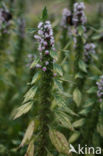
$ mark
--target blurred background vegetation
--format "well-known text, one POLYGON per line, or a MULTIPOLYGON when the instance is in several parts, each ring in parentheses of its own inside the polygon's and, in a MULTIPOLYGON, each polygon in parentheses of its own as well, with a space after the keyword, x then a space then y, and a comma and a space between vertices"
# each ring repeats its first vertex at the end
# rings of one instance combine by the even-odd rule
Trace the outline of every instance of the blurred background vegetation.
MULTIPOLYGON (((32 61, 37 53, 33 37, 37 24, 40 20, 41 13, 44 6, 47 6, 50 20, 53 22, 54 28, 54 33, 56 41, 58 41, 58 27, 60 23, 62 16, 62 9, 70 7, 70 0, 0 0, 0 7, 6 7, 10 12, 12 16, 10 27, 8 29, 8 34, 6 35, 1 32, 0 35, 0 88, 0 156, 23 156, 25 152, 26 147, 17 151, 17 147, 18 147, 24 134, 24 130, 25 130, 27 126, 27 122, 32 118, 32 111, 30 116, 25 115, 21 118, 14 121, 12 120, 11 115, 13 109, 22 104, 23 96, 26 91, 28 87, 27 83, 31 78, 35 71, 29 70, 29 66, 32 61)), ((86 25, 92 26, 93 31, 89 33, 98 33, 95 31, 101 27, 101 16, 103 12, 103 0, 84 0, 86 7, 86 14, 88 18, 88 24, 86 25)), ((57 50, 59 50, 59 45, 57 45, 57 50)), ((101 46, 103 47, 102 43, 101 46)))

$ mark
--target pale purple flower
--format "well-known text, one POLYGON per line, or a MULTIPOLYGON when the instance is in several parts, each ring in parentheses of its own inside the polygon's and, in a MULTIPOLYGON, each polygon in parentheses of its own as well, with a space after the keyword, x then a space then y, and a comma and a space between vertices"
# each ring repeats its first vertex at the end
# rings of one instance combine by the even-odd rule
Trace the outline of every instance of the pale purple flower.
POLYGON ((43 31, 41 30, 39 30, 38 33, 39 35, 43 35, 43 31))
POLYGON ((34 38, 38 40, 42 39, 39 37, 41 36, 36 35, 34 35, 34 38))
POLYGON ((84 47, 84 58, 85 62, 88 62, 91 58, 91 54, 95 54, 95 48, 96 48, 95 44, 91 43, 87 43, 84 47))
POLYGON ((83 2, 78 2, 74 4, 74 11, 73 20, 73 24, 76 26, 80 25, 84 25, 85 24, 87 20, 84 12, 85 6, 83 2))
POLYGON ((57 75, 57 73, 54 73, 53 76, 56 77, 57 75))
POLYGON ((43 49, 42 49, 41 45, 39 45, 38 49, 41 53, 43 49))
POLYGON ((45 41, 43 42, 44 46, 47 46, 48 43, 45 41))
POLYGON ((45 72, 47 69, 48 68, 44 67, 41 69, 45 72))
POLYGON ((46 60, 45 65, 48 65, 50 63, 47 61, 46 60))
POLYGON ((43 22, 40 22, 38 26, 39 30, 42 26, 43 24, 43 22))
POLYGON ((50 24, 50 21, 47 21, 44 23, 49 24, 50 24))
POLYGON ((71 20, 72 16, 72 15, 71 11, 66 8, 63 10, 62 16, 61 25, 61 26, 65 28, 67 28, 70 23, 68 22, 71 20), (69 19, 70 17, 70 20, 69 19))
POLYGON ((53 47, 52 50, 55 51, 56 51, 55 47, 53 47))
POLYGON ((49 53, 48 49, 47 51, 46 49, 45 54, 48 55, 49 53))
POLYGON ((41 68, 41 65, 40 64, 36 64, 36 68, 41 68))
POLYGON ((49 63, 48 59, 49 58, 44 56, 49 55, 50 51, 50 50, 54 50, 55 48, 54 43, 54 39, 52 27, 50 21, 45 21, 47 22, 40 22, 38 26, 38 34, 33 36, 35 37, 33 38, 37 39, 39 46, 38 44, 38 49, 40 53, 39 56, 40 54, 40 65, 37 64, 36 66, 37 68, 41 67, 43 71, 46 71, 49 64, 50 62, 49 63), (47 58, 47 61, 46 59, 44 63, 43 61, 44 57, 47 58), (45 67, 46 65, 47 67, 45 67))

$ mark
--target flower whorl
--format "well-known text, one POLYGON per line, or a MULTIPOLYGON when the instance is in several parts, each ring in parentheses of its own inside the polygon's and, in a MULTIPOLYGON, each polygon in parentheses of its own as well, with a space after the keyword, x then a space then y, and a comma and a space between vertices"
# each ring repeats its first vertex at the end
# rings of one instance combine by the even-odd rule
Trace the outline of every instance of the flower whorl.
MULTIPOLYGON (((7 27, 11 24, 9 22, 12 18, 12 16, 9 12, 2 8, 0 8, 0 29, 2 29, 2 24, 6 24, 4 25, 7 27)), ((6 32, 6 28, 3 30, 6 32)))
POLYGON ((96 83, 98 87, 97 95, 99 99, 100 103, 101 102, 103 101, 103 74, 101 77, 100 75, 100 80, 96 83))
POLYGON ((91 54, 95 54, 95 44, 91 43, 87 43, 84 47, 84 58, 85 62, 88 62, 91 58, 91 54))
POLYGON ((72 24, 72 15, 71 11, 66 8, 63 10, 62 16, 61 25, 61 26, 65 28, 68 28, 69 23, 71 26, 72 24))
POLYGON ((86 22, 86 17, 84 12, 85 6, 83 2, 78 2, 80 3, 75 3, 74 6, 74 10, 73 23, 76 27, 77 26, 80 24, 84 25, 86 22))
POLYGON ((50 55, 50 51, 52 50, 55 51, 54 40, 52 27, 50 21, 45 21, 47 22, 40 22, 38 26, 38 35, 35 35, 34 38, 37 39, 38 43, 39 41, 39 45, 38 49, 40 53, 40 60, 41 60, 40 64, 37 64, 36 67, 38 68, 42 68, 43 71, 46 71, 47 69, 47 67, 49 63, 48 56, 50 55), (46 58, 45 61, 44 63, 44 58, 46 58))

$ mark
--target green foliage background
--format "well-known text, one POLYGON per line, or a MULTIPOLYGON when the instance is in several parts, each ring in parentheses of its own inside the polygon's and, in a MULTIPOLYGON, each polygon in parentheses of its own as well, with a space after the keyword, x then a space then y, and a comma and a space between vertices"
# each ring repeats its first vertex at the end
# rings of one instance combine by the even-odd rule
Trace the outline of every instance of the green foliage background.
MULTIPOLYGON (((35 55, 38 55, 37 47, 35 42, 33 36, 36 30, 37 25, 40 20, 42 10, 45 5, 48 9, 49 14, 49 18, 52 22, 52 26, 53 26, 56 45, 56 48, 58 52, 58 57, 61 57, 61 53, 66 53, 60 60, 59 64, 61 64, 61 60, 65 59, 65 55, 67 57, 67 61, 69 61, 68 48, 65 49, 65 46, 70 42, 70 38, 65 41, 65 45, 63 45, 63 40, 61 44, 60 35, 62 34, 62 30, 60 27, 60 23, 62 16, 62 12, 63 8, 69 8, 70 6, 71 0, 22 0, 1 0, 0 5, 5 4, 8 9, 10 10, 13 17, 11 21, 11 25, 9 29, 9 35, 4 35, 0 32, 0 94, 0 156, 23 156, 26 151, 27 145, 23 148, 17 149, 20 144, 23 137, 29 121, 33 118, 34 108, 30 111, 30 114, 24 114, 23 117, 18 119, 14 121, 12 118, 12 111, 16 108, 22 104, 23 98, 26 91, 28 90, 29 86, 27 83, 31 81, 35 71, 29 68, 30 65, 33 60, 35 55), (30 58, 29 59, 28 54, 30 54, 34 57, 30 58), (21 25, 23 26, 24 23, 24 26, 21 30, 21 25)), ((86 80, 83 86, 82 96, 84 96, 83 103, 80 108, 76 108, 72 103, 73 102, 71 98, 67 98, 66 100, 68 107, 74 111, 74 112, 68 111, 70 112, 72 117, 70 117, 73 124, 74 122, 75 131, 73 132, 69 130, 63 130, 68 137, 68 142, 72 143, 76 147, 78 143, 91 145, 92 144, 95 146, 100 146, 103 150, 103 103, 99 108, 99 103, 96 94, 95 90, 96 86, 95 84, 98 79, 103 73, 103 42, 102 44, 103 38, 103 24, 103 8, 100 9, 103 4, 102 0, 84 0, 86 7, 86 13, 88 20, 87 24, 88 32, 88 42, 94 42, 96 45, 96 56, 94 56, 94 61, 92 65, 91 63, 90 69, 86 76, 86 80), (85 96, 84 90, 86 90, 87 95, 85 96), (75 111, 77 115, 73 114, 75 111), (76 124, 75 122, 80 121, 76 124)), ((68 66, 66 63, 62 64, 65 79, 69 81, 67 86, 67 82, 63 82, 64 89, 67 94, 73 92, 69 89, 74 85, 71 82, 71 73, 76 71, 76 68, 74 71, 70 71, 70 66, 72 69, 72 60, 68 66)), ((57 152, 53 152, 54 156, 57 156, 57 152)), ((78 53, 79 53, 80 48, 79 46, 78 53)), ((79 95, 79 99, 81 98, 79 95)), ((81 89, 82 87, 78 88, 81 89)), ((65 155, 58 155, 63 156, 65 155)))

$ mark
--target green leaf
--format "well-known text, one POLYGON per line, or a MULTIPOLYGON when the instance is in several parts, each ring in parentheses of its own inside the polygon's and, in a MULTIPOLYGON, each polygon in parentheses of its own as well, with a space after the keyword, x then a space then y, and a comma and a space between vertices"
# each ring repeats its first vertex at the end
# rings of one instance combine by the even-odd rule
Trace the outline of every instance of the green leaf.
POLYGON ((101 35, 99 34, 95 35, 91 38, 94 40, 99 40, 101 37, 101 35))
POLYGON ((60 91, 63 91, 63 88, 61 82, 57 80, 54 80, 55 84, 60 91))
POLYGON ((96 93, 97 91, 97 87, 90 87, 92 88, 88 89, 87 93, 92 94, 92 93, 96 93))
POLYGON ((21 106, 14 110, 14 112, 12 114, 14 120, 18 118, 22 115, 28 112, 32 107, 33 103, 31 102, 29 102, 21 106))
POLYGON ((57 64, 54 64, 54 70, 61 76, 63 76, 63 72, 61 67, 57 64))
POLYGON ((35 86, 30 89, 29 90, 24 97, 24 99, 23 103, 25 103, 31 100, 33 100, 33 99, 35 95, 37 90, 37 86, 35 86))
POLYGON ((63 105, 65 109, 65 105, 66 103, 63 97, 58 95, 57 97, 55 94, 55 100, 57 104, 59 107, 63 107, 63 105))
POLYGON ((27 150, 27 152, 26 152, 25 156, 34 156, 34 146, 33 139, 29 144, 27 150))
POLYGON ((100 124, 98 124, 97 127, 97 132, 101 135, 99 136, 103 137, 103 127, 102 123, 100 124))
POLYGON ((28 143, 28 140, 29 142, 33 134, 34 130, 34 121, 31 121, 26 131, 23 139, 20 145, 20 147, 24 146, 24 144, 28 143))
POLYGON ((69 143, 73 143, 79 138, 80 134, 80 132, 74 132, 69 139, 69 143))
POLYGON ((99 68, 95 65, 90 65, 90 70, 91 70, 93 74, 97 75, 101 75, 102 73, 99 68))
POLYGON ((45 21, 47 20, 48 16, 48 12, 46 7, 45 6, 42 12, 42 20, 45 21))
POLYGON ((96 61, 98 61, 99 58, 98 57, 96 54, 91 54, 92 58, 96 61))
POLYGON ((53 156, 53 154, 51 152, 47 151, 47 156, 53 156))
POLYGON ((79 26, 78 29, 78 33, 81 37, 84 33, 84 29, 83 26, 79 26))
POLYGON ((88 99, 88 100, 84 106, 84 108, 91 108, 95 102, 95 99, 91 100, 93 99, 88 99))
POLYGON ((50 53, 51 57, 55 59, 56 61, 58 57, 57 52, 51 50, 50 53))
POLYGON ((79 73, 78 72, 75 76, 75 79, 82 78, 84 77, 79 73))
POLYGON ((39 58, 35 58, 35 59, 32 63, 30 67, 30 68, 34 68, 39 61, 39 58))
POLYGON ((87 67, 85 63, 81 60, 80 59, 78 66, 79 64, 79 67, 82 71, 87 73, 87 67))
POLYGON ((62 133, 53 129, 50 129, 49 131, 49 135, 52 143, 55 147, 59 153, 63 153, 64 154, 69 155, 69 146, 68 142, 65 137, 62 133))
POLYGON ((58 112, 58 115, 56 112, 56 119, 60 124, 60 126, 67 128, 71 130, 73 130, 73 127, 70 120, 69 121, 69 116, 62 112, 58 112))
POLYGON ((33 77, 31 83, 32 86, 39 78, 40 74, 38 71, 33 77))
POLYGON ((82 110, 78 113, 81 115, 82 115, 86 116, 90 110, 89 108, 86 108, 82 110))
POLYGON ((78 107, 80 106, 82 97, 81 93, 78 88, 76 88, 73 93, 73 99, 75 103, 76 103, 78 107))
POLYGON ((85 119, 83 118, 81 119, 76 121, 72 124, 74 128, 82 127, 84 125, 85 121, 85 119))
POLYGON ((74 116, 78 116, 74 111, 69 108, 65 106, 65 107, 62 108, 62 110, 69 114, 74 116))

